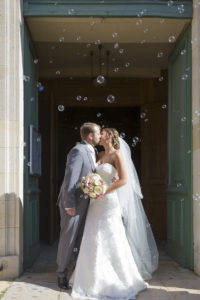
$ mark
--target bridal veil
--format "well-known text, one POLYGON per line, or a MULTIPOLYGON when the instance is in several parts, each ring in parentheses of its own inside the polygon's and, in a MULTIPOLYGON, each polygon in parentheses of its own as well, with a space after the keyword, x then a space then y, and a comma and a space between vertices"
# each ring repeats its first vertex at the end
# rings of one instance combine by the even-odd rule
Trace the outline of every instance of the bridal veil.
POLYGON ((139 181, 135 167, 131 158, 131 152, 129 147, 127 143, 120 137, 120 148, 119 150, 122 155, 124 161, 127 179, 127 183, 123 186, 117 190, 123 220, 128 241, 134 258, 139 271, 144 280, 151 278, 151 274, 157 269, 158 263, 158 252, 154 237, 149 223, 146 214, 145 214, 141 200, 143 197, 139 181))

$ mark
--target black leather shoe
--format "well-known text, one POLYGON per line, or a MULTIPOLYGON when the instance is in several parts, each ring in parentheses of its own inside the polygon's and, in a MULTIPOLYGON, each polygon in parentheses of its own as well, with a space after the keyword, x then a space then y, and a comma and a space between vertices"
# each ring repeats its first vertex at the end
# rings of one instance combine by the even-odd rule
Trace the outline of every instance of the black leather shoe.
POLYGON ((58 287, 62 289, 69 290, 70 289, 69 284, 66 278, 64 276, 63 278, 59 277, 58 278, 58 287))

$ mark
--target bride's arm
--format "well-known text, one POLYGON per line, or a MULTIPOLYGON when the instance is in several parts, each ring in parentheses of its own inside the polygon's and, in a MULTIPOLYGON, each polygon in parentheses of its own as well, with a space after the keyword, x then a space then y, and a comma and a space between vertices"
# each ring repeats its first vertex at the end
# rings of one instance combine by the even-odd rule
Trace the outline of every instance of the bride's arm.
POLYGON ((126 174, 123 159, 121 155, 117 150, 115 153, 114 161, 113 162, 118 173, 118 179, 110 185, 107 189, 105 194, 106 194, 126 184, 126 174))

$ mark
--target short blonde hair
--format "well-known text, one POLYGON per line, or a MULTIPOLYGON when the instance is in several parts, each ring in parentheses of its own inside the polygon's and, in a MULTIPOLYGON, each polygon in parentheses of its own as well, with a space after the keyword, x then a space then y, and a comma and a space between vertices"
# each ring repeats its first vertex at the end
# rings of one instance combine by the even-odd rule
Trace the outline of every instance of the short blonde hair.
POLYGON ((88 122, 84 123, 80 128, 80 132, 81 138, 83 140, 85 140, 90 133, 94 133, 95 131, 95 127, 101 128, 100 127, 98 124, 90 122, 88 122))

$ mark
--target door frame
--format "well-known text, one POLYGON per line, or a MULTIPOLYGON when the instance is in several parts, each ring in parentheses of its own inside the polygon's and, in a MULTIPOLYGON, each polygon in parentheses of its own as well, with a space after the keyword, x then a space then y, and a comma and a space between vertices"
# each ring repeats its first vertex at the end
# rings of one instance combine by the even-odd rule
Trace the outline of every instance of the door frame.
POLYGON ((192 269, 194 268, 193 230, 193 210, 192 187, 193 178, 192 177, 193 170, 192 157, 192 85, 192 67, 191 38, 191 25, 189 25, 181 35, 178 40, 176 45, 169 57, 168 88, 168 106, 169 110, 168 119, 168 172, 168 187, 167 191, 168 213, 168 218, 167 223, 168 229, 167 252, 180 264, 185 267, 192 269), (174 141, 174 118, 177 119, 177 112, 173 112, 174 106, 173 106, 180 98, 179 92, 176 96, 173 93, 173 86, 178 87, 179 81, 183 82, 185 98, 181 101, 183 106, 180 106, 185 110, 184 115, 186 118, 186 122, 181 123, 185 125, 181 132, 184 136, 184 145, 180 150, 179 155, 184 155, 184 160, 182 165, 184 166, 184 172, 179 174, 180 178, 173 178, 174 166, 172 156, 175 155, 171 152, 176 149, 173 143, 174 141), (188 80, 181 80, 182 74, 175 73, 175 84, 173 81, 173 67, 176 62, 181 56, 181 50, 186 49, 186 53, 183 66, 185 70, 189 67, 191 68, 188 72, 188 80), (177 188, 176 179, 183 180, 183 185, 177 188), (180 220, 183 232, 181 232, 179 225, 180 220), (180 239, 179 242, 175 238, 180 239), (183 202, 179 203, 181 199, 183 202), (179 233, 175 234, 177 230, 179 233))
POLYGON ((148 0, 95 0, 91 1, 85 0, 56 0, 24 0, 24 17, 31 17, 46 17, 50 16, 59 17, 105 17, 152 17, 175 18, 192 18, 193 12, 193 6, 191 0, 185 0, 180 3, 184 5, 184 11, 181 13, 179 13, 178 8, 180 1, 174 0, 172 6, 168 6, 168 0, 148 0))
MULTIPOLYGON (((101 18, 110 17, 108 18, 117 17, 149 17, 172 18, 176 18, 183 19, 181 18, 191 19, 193 15, 192 1, 188 0, 183 1, 184 6, 185 10, 182 14, 178 13, 178 5, 180 5, 180 1, 174 1, 174 3, 171 7, 167 5, 168 0, 161 1, 161 0, 156 1, 150 0, 143 1, 127 0, 106 0, 106 3, 99 0, 96 0, 88 2, 88 0, 74 0, 73 2, 68 0, 61 0, 57 1, 53 0, 24 0, 24 11, 23 13, 25 18, 28 17, 103 17, 101 18), (73 13, 68 13, 66 12, 70 10, 73 13), (57 5, 54 5, 56 1, 57 5), (63 15, 64 10, 66 13, 64 14, 63 15)), ((27 121, 25 118, 25 124, 27 121)))

